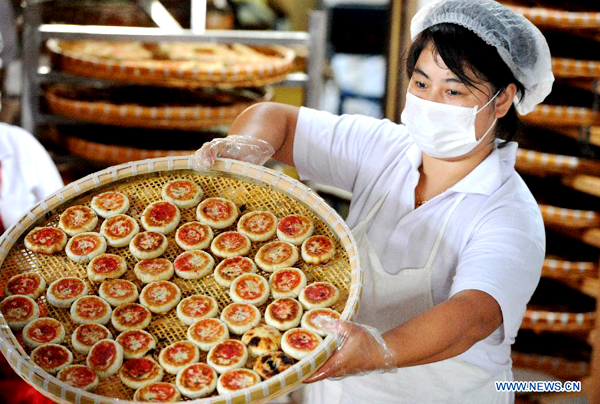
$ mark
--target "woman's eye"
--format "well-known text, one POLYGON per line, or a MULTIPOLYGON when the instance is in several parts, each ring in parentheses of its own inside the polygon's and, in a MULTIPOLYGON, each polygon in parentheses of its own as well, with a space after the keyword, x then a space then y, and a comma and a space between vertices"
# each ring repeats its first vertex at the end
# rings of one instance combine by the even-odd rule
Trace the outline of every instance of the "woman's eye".
POLYGON ((449 91, 448 89, 448 94, 450 94, 452 96, 457 96, 461 94, 460 92, 456 90, 450 89, 449 91))
POLYGON ((424 88, 426 87, 425 83, 424 83, 420 81, 416 81, 416 86, 419 88, 424 88))

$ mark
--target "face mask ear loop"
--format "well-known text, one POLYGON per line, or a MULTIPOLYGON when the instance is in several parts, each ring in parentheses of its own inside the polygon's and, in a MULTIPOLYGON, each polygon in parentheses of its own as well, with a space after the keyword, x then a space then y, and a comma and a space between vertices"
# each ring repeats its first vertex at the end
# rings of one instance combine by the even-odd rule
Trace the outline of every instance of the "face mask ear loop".
POLYGON ((502 91, 502 89, 500 89, 485 105, 480 108, 481 109, 476 110, 475 114, 477 114, 487 107, 502 91))

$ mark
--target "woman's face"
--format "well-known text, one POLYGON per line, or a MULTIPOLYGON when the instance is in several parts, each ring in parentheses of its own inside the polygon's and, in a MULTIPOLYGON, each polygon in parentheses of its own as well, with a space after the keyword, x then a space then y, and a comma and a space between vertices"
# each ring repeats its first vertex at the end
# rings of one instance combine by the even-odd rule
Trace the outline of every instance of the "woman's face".
MULTIPOLYGON (((493 101, 482 110, 481 109, 493 96, 492 89, 489 83, 482 83, 476 88, 466 86, 458 78, 445 64, 430 42, 422 51, 415 66, 414 72, 410 80, 408 89, 410 93, 418 97, 429 101, 465 107, 479 106, 475 124, 475 130, 477 139, 483 136, 493 123, 496 116, 493 105, 497 99, 493 101)), ((480 81, 468 70, 466 74, 476 82, 480 81)), ((487 141, 479 145, 476 149, 489 144, 487 141)), ((488 136, 491 142, 494 136, 488 136)))

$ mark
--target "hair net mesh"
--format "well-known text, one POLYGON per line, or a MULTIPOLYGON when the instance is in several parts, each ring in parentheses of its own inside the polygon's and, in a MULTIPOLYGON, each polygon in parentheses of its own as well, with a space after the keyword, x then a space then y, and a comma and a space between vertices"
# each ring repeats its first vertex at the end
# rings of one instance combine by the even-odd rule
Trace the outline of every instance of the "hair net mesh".
POLYGON ((515 105, 518 112, 523 115, 529 113, 550 93, 554 79, 552 72, 550 51, 546 40, 541 32, 529 21, 521 15, 515 13, 508 8, 492 0, 437 0, 424 6, 413 18, 411 24, 411 36, 413 40, 422 31, 434 25, 442 23, 454 23, 470 30, 488 44, 496 48, 500 56, 518 80, 522 83, 526 90, 520 101, 515 97, 515 105))

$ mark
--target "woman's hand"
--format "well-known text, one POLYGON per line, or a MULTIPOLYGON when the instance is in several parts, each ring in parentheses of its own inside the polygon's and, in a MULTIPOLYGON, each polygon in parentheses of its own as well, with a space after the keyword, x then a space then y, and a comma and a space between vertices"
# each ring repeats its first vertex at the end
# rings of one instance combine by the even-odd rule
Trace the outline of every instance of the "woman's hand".
POLYGON ((198 171, 205 171, 211 168, 217 158, 221 157, 234 159, 260 165, 264 165, 275 152, 274 148, 267 141, 244 135, 235 135, 222 138, 218 138, 204 144, 200 149, 195 152, 193 159, 194 169, 198 171))
POLYGON ((329 378, 336 378, 367 373, 374 371, 392 371, 396 370, 394 354, 388 347, 381 335, 376 329, 362 325, 345 321, 322 321, 319 325, 338 336, 338 346, 334 353, 315 374, 304 382, 310 383, 329 378))

